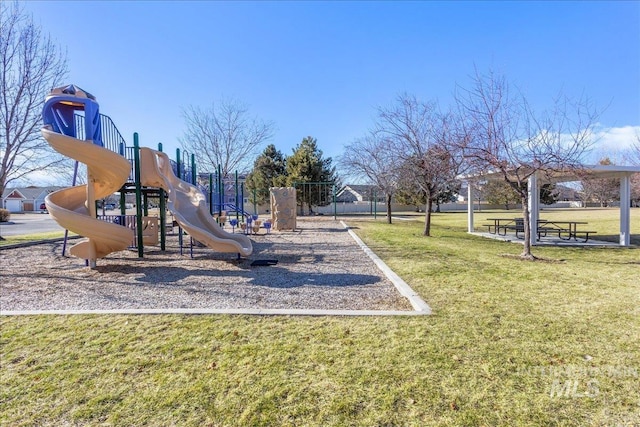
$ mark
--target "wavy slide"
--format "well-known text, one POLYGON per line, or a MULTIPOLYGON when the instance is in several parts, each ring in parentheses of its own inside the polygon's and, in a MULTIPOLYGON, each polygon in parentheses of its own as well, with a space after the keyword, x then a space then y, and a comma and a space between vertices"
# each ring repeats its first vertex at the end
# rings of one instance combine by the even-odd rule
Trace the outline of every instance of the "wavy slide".
POLYGON ((94 144, 91 140, 85 141, 54 132, 48 126, 41 130, 43 136, 50 146, 60 153, 87 165, 89 180, 89 185, 80 185, 53 192, 44 199, 49 213, 59 225, 86 238, 81 241, 70 249, 70 254, 80 258, 91 260, 104 257, 110 253, 126 249, 133 241, 133 231, 123 226, 96 219, 94 209, 89 207, 87 202, 89 193, 93 193, 92 200, 101 199, 119 190, 126 181, 130 173, 131 166, 128 160, 116 153, 94 144))
POLYGON ((140 148, 141 168, 141 182, 143 186, 159 187, 168 192, 168 208, 173 213, 176 220, 185 231, 196 240, 204 244, 215 251, 229 253, 238 253, 244 256, 250 255, 253 250, 251 240, 244 235, 227 233, 220 227, 210 215, 204 194, 196 187, 176 177, 172 169, 168 156, 164 153, 147 148, 140 148))

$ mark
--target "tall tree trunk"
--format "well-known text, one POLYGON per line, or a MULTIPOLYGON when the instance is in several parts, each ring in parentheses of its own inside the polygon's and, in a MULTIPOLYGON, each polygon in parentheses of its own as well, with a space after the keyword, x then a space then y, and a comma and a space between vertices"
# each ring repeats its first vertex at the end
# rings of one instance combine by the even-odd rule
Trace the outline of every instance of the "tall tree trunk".
POLYGON ((523 251, 520 256, 525 259, 531 260, 535 259, 531 251, 531 236, 530 217, 531 219, 528 203, 528 195, 521 195, 521 200, 523 212, 524 241, 523 251))
POLYGON ((391 206, 392 202, 392 195, 390 194, 386 194, 386 209, 387 213, 386 217, 387 221, 388 224, 392 224, 392 216, 391 218, 392 212, 391 206))
POLYGON ((431 214, 432 206, 433 202, 431 198, 432 197, 427 197, 427 200, 425 208, 425 225, 424 227, 423 236, 430 236, 431 214))

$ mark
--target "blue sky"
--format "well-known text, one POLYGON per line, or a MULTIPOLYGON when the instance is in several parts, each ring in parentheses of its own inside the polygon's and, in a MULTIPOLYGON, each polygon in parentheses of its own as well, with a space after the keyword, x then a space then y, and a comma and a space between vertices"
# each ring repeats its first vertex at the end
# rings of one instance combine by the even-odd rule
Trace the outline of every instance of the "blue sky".
POLYGON ((408 92, 422 99, 438 100, 443 108, 451 104, 456 85, 468 86, 474 69, 498 71, 521 88, 534 106, 543 109, 560 90, 571 96, 589 95, 605 111, 600 118, 603 147, 623 147, 640 128, 640 2, 289 2, 195 2, 150 1, 80 2, 36 1, 23 3, 36 20, 69 55, 70 81, 96 95, 102 112, 111 117, 129 142, 134 131, 140 132, 141 145, 155 147, 159 141, 173 154, 185 129, 180 109, 189 105, 205 107, 223 98, 238 100, 249 105, 252 115, 275 122, 276 134, 272 142, 286 155, 307 135, 314 136, 326 156, 340 156, 343 145, 364 134, 373 122, 376 107, 389 105, 400 92, 408 92))

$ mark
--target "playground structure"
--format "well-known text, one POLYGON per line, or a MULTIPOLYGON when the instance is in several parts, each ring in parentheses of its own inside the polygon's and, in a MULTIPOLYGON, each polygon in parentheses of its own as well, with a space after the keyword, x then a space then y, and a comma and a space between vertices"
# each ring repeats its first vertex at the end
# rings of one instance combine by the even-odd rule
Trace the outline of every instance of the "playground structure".
MULTIPOLYGON (((51 216, 64 228, 86 238, 71 248, 70 254, 86 259, 91 267, 95 267, 97 259, 132 246, 137 247, 139 257, 143 257, 145 244, 157 244, 160 239, 161 250, 165 250, 166 201, 180 228, 180 238, 184 229, 194 239, 219 252, 230 252, 247 257, 253 250, 249 237, 225 232, 212 218, 214 204, 206 205, 206 197, 196 185, 195 162, 190 171, 181 163, 178 149, 178 162, 171 162, 159 143, 159 151, 139 147, 138 135, 134 133, 134 147, 128 147, 110 118, 99 113, 98 103, 91 94, 73 85, 53 89, 44 100, 42 135, 55 150, 66 156, 76 160, 73 186, 50 194, 45 201, 51 216), (121 215, 97 216, 96 201, 119 191, 121 215), (148 197, 159 197, 160 227, 157 218, 148 216, 148 197), (87 164, 87 185, 75 185, 78 162, 87 164), (126 197, 127 193, 136 193, 136 215, 126 215, 126 197)), ((242 215, 243 222, 253 217, 234 205, 236 215, 242 215)), ((218 207, 220 218, 225 206, 221 202, 218 207)))
POLYGON ((129 174, 130 166, 128 161, 122 157, 89 142, 79 142, 77 139, 42 128, 42 135, 55 150, 88 165, 88 185, 74 186, 48 194, 45 200, 49 214, 64 228, 75 232, 87 238, 70 249, 71 254, 80 258, 91 260, 104 257, 109 253, 126 249, 134 237, 132 230, 118 224, 97 220, 94 200, 107 196, 120 188, 129 174), (80 148, 77 144, 83 144, 80 148))
POLYGON ((141 182, 143 186, 157 187, 161 188, 168 193, 168 209, 174 213, 176 220, 187 233, 200 242, 211 248, 220 252, 238 253, 248 257, 252 252, 252 244, 249 238, 241 234, 230 234, 224 231, 220 225, 214 220, 210 213, 203 193, 195 186, 177 178, 173 172, 168 156, 164 153, 147 148, 140 148, 141 170, 141 182))

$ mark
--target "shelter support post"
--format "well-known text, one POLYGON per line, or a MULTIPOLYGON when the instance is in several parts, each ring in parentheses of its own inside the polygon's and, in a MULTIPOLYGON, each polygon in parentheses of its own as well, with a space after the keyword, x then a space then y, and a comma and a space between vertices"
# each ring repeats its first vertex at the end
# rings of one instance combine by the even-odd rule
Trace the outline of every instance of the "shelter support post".
POLYGON ((528 192, 529 214, 530 223, 529 223, 531 242, 537 242, 538 238, 537 227, 539 216, 540 193, 538 185, 538 176, 534 173, 529 177, 528 182, 528 192))
POLYGON ((473 234, 474 230, 474 210, 473 206, 474 200, 474 194, 472 182, 468 180, 467 185, 468 213, 468 232, 473 234))
POLYGON ((620 177, 620 246, 630 246, 630 213, 631 195, 630 174, 626 174, 620 177))

